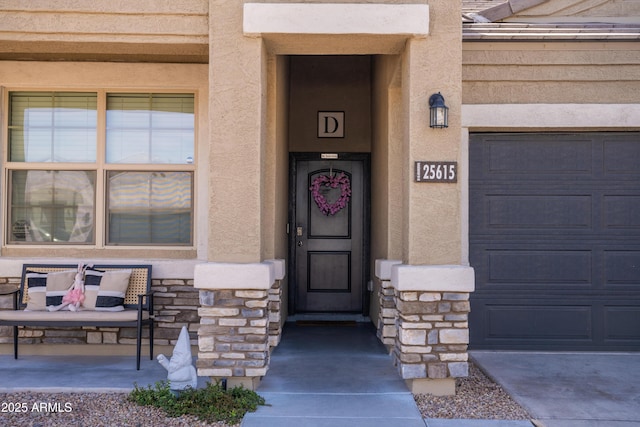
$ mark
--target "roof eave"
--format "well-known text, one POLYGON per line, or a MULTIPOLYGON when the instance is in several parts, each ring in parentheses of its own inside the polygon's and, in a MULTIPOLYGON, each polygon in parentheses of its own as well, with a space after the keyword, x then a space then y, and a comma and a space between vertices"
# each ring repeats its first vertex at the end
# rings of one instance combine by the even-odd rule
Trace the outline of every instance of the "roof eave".
POLYGON ((478 12, 477 15, 481 16, 491 22, 499 21, 510 17, 522 11, 536 6, 549 1, 550 0, 508 0, 507 2, 494 6, 483 11, 478 12))

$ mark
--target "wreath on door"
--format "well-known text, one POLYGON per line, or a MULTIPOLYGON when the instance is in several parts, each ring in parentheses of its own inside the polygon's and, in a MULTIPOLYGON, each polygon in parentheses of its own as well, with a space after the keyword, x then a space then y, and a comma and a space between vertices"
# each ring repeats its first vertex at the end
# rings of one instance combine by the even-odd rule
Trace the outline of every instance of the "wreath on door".
POLYGON ((322 213, 327 216, 334 215, 346 207, 350 199, 351 191, 350 180, 343 172, 338 175, 319 175, 313 180, 309 189, 316 204, 322 213), (333 203, 329 203, 326 198, 321 192, 321 187, 327 187, 335 189, 339 187, 340 189, 340 197, 333 203))

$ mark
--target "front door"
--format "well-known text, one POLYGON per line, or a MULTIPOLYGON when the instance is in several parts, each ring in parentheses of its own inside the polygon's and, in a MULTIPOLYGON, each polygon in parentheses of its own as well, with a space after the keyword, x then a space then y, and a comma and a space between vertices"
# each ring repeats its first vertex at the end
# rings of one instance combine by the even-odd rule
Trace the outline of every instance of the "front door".
POLYGON ((290 294, 292 312, 343 312, 362 313, 365 307, 366 271, 366 238, 368 231, 368 194, 367 189, 368 155, 356 154, 343 154, 337 159, 322 159, 320 154, 302 153, 292 155, 291 162, 292 172, 291 235, 292 277, 294 281, 290 294))

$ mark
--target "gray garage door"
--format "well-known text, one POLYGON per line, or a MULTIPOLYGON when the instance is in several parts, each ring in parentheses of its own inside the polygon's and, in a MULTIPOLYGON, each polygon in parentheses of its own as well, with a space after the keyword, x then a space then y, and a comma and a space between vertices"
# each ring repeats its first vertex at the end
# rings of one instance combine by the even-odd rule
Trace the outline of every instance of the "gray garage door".
POLYGON ((470 316, 471 348, 482 349, 611 350, 640 350, 640 133, 586 133, 582 134, 474 134, 470 140, 470 261, 476 272, 476 291, 471 298, 472 311, 470 316))

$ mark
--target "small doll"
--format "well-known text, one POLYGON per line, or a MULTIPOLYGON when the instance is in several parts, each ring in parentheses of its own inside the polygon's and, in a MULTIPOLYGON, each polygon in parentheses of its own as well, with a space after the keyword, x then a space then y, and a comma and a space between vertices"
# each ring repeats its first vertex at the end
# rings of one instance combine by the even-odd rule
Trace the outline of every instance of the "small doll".
POLYGON ((77 270, 73 283, 62 299, 62 304, 56 306, 48 307, 48 311, 57 311, 66 308, 71 311, 79 311, 81 306, 85 299, 84 290, 84 281, 83 279, 85 271, 88 266, 84 266, 83 264, 79 264, 77 270))

